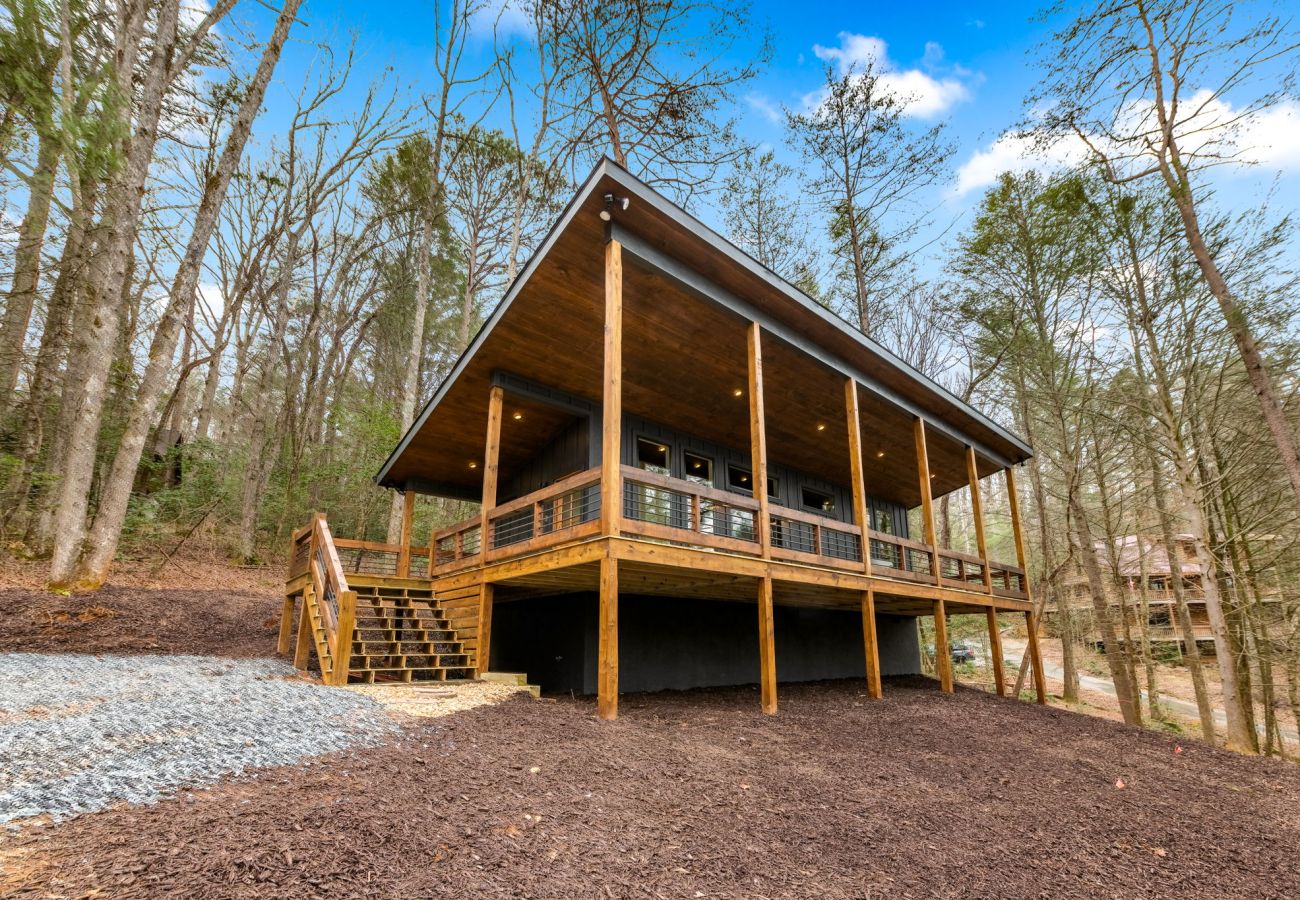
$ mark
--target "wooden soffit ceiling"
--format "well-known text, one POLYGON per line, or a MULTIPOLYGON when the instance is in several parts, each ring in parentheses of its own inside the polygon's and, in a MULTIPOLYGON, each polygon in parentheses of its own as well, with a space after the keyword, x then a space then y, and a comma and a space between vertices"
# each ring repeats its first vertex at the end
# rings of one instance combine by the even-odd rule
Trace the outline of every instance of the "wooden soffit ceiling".
MULTIPOLYGON (((870 492, 913 506, 920 500, 912 427, 916 414, 932 421, 928 444, 936 496, 966 485, 965 444, 977 446, 981 476, 1030 456, 1024 443, 871 348, 829 313, 789 297, 790 286, 713 245, 721 239, 608 161, 597 168, 377 476, 378 483, 473 499, 480 494, 489 394, 494 372, 507 372, 598 404, 602 386, 605 224, 599 216, 606 191, 631 198, 628 210, 616 210, 618 228, 639 242, 640 253, 681 265, 747 306, 743 310, 710 300, 633 252, 624 257, 624 412, 656 421, 739 450, 749 445, 746 398, 734 395, 747 384, 746 311, 762 319, 769 460, 842 484, 850 481, 844 397, 845 370, 860 372, 872 381, 859 387, 864 453, 870 492)), ((573 420, 575 414, 507 393, 500 460, 503 479, 573 420)))

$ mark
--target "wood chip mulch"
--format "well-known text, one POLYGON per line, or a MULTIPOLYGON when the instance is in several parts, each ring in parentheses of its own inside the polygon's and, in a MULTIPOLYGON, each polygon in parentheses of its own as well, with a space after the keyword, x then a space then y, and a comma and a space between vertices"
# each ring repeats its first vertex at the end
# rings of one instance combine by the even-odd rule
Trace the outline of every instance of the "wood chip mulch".
POLYGON ((0 589, 0 652, 147 653, 210 655, 244 658, 274 655, 278 632, 279 600, 273 593, 188 589, 153 589, 110 585, 95 593, 66 596, 30 589, 0 589))
POLYGON ((205 897, 877 897, 1294 897, 1300 884, 1300 767, 1279 761, 1245 758, 1089 717, 963 690, 949 697, 919 679, 887 682, 884 701, 866 700, 860 681, 782 687, 780 715, 764 718, 752 688, 624 697, 618 722, 599 722, 589 700, 534 701, 524 697, 412 725, 390 745, 324 757, 309 766, 275 769, 145 808, 112 810, 0 839, 0 894, 20 896, 205 897))

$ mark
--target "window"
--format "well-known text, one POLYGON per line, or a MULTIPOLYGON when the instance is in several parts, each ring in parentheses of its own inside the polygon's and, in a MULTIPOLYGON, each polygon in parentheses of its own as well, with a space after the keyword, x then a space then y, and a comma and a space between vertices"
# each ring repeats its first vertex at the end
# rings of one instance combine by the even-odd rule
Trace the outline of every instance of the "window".
POLYGON ((1172 625, 1172 620, 1169 608, 1151 607, 1149 611, 1148 621, 1150 626, 1163 627, 1168 627, 1172 625))
POLYGON ((690 452, 683 452, 683 467, 686 480, 696 484, 712 486, 713 482, 713 458, 690 452))
POLYGON ((827 513, 834 511, 834 497, 829 494, 806 486, 801 489, 801 504, 806 509, 827 513))
MULTIPOLYGON (((747 468, 729 464, 727 470, 728 487, 734 490, 741 491, 752 494, 753 490, 751 470, 747 468)), ((768 497, 779 497, 778 479, 768 477, 768 497)))
POLYGON ((882 506, 874 508, 873 523, 873 529, 881 533, 891 535, 895 534, 895 524, 891 509, 882 506))
POLYGON ((664 475, 669 475, 670 452, 667 444, 645 438, 638 438, 636 444, 636 452, 637 466, 642 469, 664 475))

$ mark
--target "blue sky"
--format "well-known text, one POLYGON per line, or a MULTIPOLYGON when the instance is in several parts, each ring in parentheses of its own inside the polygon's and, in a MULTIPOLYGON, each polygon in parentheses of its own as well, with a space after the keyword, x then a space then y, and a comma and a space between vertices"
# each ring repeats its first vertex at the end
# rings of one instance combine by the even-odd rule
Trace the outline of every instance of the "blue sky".
MULTIPOLYGON (((933 195, 935 225, 919 242, 927 245, 940 233, 956 234, 997 172, 1009 166, 1026 165, 1015 143, 1001 136, 1021 118, 1024 95, 1037 83, 1036 46, 1051 32, 1051 25, 1037 20, 1042 3, 1008 1, 993 3, 855 3, 758 1, 753 9, 755 22, 769 27, 775 45, 771 64, 740 91, 735 111, 746 139, 773 147, 790 164, 799 161, 786 146, 778 113, 784 105, 796 108, 821 84, 824 65, 836 65, 864 52, 874 54, 903 90, 921 98, 914 117, 919 126, 945 120, 956 152, 950 162, 950 181, 933 195)), ((284 116, 288 90, 296 85, 317 41, 342 47, 355 30, 363 56, 352 99, 359 95, 368 81, 390 65, 413 92, 431 91, 435 87, 433 9, 430 2, 359 3, 354 0, 308 0, 301 15, 309 27, 298 29, 268 99, 268 112, 255 126, 259 137, 271 137, 284 116)), ((1276 187, 1273 203, 1280 212, 1300 204, 1300 109, 1293 108, 1270 124, 1262 139, 1275 147, 1267 164, 1242 172, 1222 172, 1214 179, 1222 204, 1238 210, 1257 205, 1276 187)), ((269 13, 244 3, 241 16, 263 33, 269 29, 269 13)), ((490 29, 485 20, 481 38, 472 44, 470 54, 485 62, 492 54, 490 29)), ((737 60, 753 51, 757 38, 733 49, 737 60)), ((941 254, 944 241, 938 241, 927 252, 941 254)))

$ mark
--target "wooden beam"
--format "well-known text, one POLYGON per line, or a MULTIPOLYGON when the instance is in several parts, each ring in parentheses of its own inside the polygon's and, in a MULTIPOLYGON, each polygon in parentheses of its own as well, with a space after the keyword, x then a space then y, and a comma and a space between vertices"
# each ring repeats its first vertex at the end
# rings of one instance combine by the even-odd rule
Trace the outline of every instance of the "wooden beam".
POLYGON ((293 660, 294 667, 301 671, 306 671, 309 660, 310 652, 314 642, 313 628, 309 609, 313 588, 309 583, 304 589, 299 618, 297 638, 293 660))
POLYGON ((917 417, 914 421, 914 434, 923 523, 924 541, 930 548, 932 573, 938 578, 940 574, 940 562, 937 550, 937 533, 935 525, 926 435, 926 426, 923 419, 917 417))
POLYGON ((1030 609, 1026 611, 1029 651, 1034 677, 1036 699, 1039 704, 1046 704, 1046 693, 1045 674, 1042 667, 1042 659, 1038 639, 1038 617, 1033 611, 1033 601, 1030 575, 1018 494, 1014 470, 1008 467, 1004 469, 1011 523, 1017 558, 1017 565, 1022 570, 1024 582, 1023 586, 1026 599, 1030 604, 1030 609))
POLYGON ((775 715, 778 710, 776 668, 774 638, 773 585, 770 577, 765 577, 758 580, 758 611, 761 699, 762 711, 768 715, 775 715))
POLYGON ((616 536, 620 530, 623 504, 621 490, 622 383, 623 371, 623 273, 622 246, 618 240, 609 240, 605 246, 605 289, 602 410, 601 529, 606 536, 616 536))
POLYGON ((866 575, 871 576, 871 566, 870 539, 867 533, 870 527, 869 503, 866 484, 862 448, 858 387, 855 379, 849 377, 845 382, 845 400, 852 481, 853 507, 855 520, 862 532, 861 546, 863 563, 863 570, 866 575))
POLYGON ((766 560, 771 557, 771 541, 768 493, 767 458, 761 337, 761 328, 757 322, 751 322, 748 329, 748 379, 751 457, 754 498, 758 505, 755 526, 761 554, 766 560))
POLYGON ((1038 616, 1032 609, 1025 611, 1028 636, 1029 650, 1033 672, 1036 700, 1039 705, 1045 705, 1047 701, 1047 692, 1041 652, 1038 639, 1038 616))
POLYGON ((357 593, 351 589, 338 593, 338 615, 334 653, 332 662, 331 679, 333 684, 341 686, 348 683, 354 631, 356 623, 356 613, 357 593))
POLYGON ((943 599, 936 599, 933 603, 933 608, 935 639, 935 663, 942 690, 948 693, 952 693, 954 689, 953 682, 952 659, 947 630, 947 614, 943 599))
POLYGON ((403 507, 398 554, 397 571, 397 576, 405 578, 410 576, 411 547, 414 511, 415 505, 415 491, 407 488, 403 493, 403 507))
POLYGON ((294 598, 291 594, 283 599, 276 653, 284 654, 289 651, 293 636, 293 626, 294 598))
POLYGON ((599 562, 599 623, 598 646, 598 717, 604 720, 613 720, 617 718, 618 706, 618 560, 606 557, 599 562))
POLYGON ((479 586, 478 641, 476 653, 476 673, 479 677, 489 670, 490 664, 490 644, 494 596, 494 585, 484 583, 479 586))
POLYGON ((966 449, 966 461, 972 508, 972 513, 978 554, 982 560, 984 585, 986 592, 992 593, 992 582, 989 556, 983 515, 976 455, 974 448, 968 445, 966 449))
POLYGON ((499 456, 503 409, 504 389, 495 385, 490 388, 481 503, 480 516, 480 555, 484 556, 491 547, 490 520, 490 511, 496 506, 499 470, 499 456))
POLYGON ((866 590, 861 594, 861 606, 863 625, 866 671, 869 696, 875 699, 882 698, 882 688, 879 659, 873 590, 866 590))
POLYGON ((996 695, 1002 696, 1006 694, 1003 654, 1000 632, 997 619, 997 610, 990 606, 986 611, 990 642, 990 650, 996 695))

